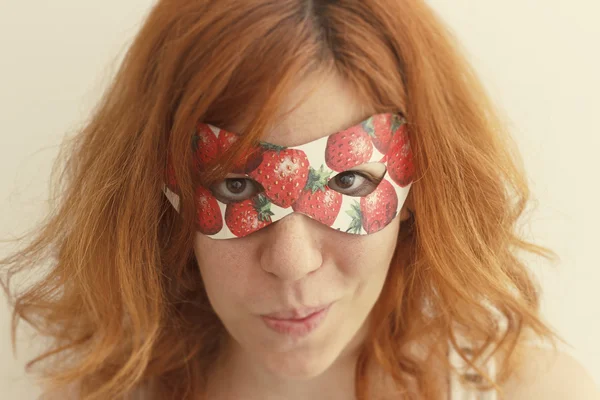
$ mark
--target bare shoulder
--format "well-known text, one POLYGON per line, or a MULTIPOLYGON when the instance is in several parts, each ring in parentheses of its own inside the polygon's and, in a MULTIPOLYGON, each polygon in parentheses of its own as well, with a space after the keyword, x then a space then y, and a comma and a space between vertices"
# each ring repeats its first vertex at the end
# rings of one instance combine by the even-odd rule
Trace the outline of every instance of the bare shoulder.
POLYGON ((513 376, 503 385, 505 400, 560 400, 567 399, 590 400, 600 400, 600 392, 591 376, 580 363, 571 356, 563 352, 544 348, 530 347, 524 353, 523 362, 513 376))

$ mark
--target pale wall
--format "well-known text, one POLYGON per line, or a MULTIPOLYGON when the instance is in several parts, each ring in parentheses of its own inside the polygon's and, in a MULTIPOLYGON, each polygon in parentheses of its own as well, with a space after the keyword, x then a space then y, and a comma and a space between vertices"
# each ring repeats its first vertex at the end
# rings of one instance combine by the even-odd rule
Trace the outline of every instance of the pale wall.
MULTIPOLYGON (((543 314, 573 347, 569 351, 590 370, 600 384, 600 289, 600 266, 598 226, 600 222, 598 178, 600 138, 596 113, 600 107, 600 60, 598 49, 600 38, 600 3, 587 0, 482 0, 429 0, 458 34, 494 98, 512 119, 515 135, 522 150, 539 207, 532 217, 531 233, 540 243, 556 250, 563 260, 556 267, 531 259, 531 267, 539 276, 544 289, 543 314)), ((76 128, 95 101, 114 69, 107 69, 111 60, 117 59, 152 2, 147 0, 61 0, 29 2, 10 0, 0 6, 0 166, 0 236, 21 232, 44 213, 49 169, 63 134, 76 128)), ((11 360, 8 339, 8 311, 3 305, 0 309, 0 390, 3 399, 31 399, 36 391, 21 372, 23 361, 32 351, 25 352, 18 362, 11 360)))

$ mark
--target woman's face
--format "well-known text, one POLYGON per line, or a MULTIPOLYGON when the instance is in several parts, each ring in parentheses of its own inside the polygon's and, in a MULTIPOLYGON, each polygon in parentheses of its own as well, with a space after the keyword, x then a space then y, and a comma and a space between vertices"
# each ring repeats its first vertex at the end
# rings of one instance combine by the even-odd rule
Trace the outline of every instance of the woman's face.
MULTIPOLYGON (((363 338, 367 318, 382 289, 396 244, 400 221, 405 215, 404 207, 399 217, 379 232, 369 235, 354 235, 334 230, 302 214, 294 213, 246 237, 220 240, 212 239, 200 233, 196 235, 194 249, 203 280, 212 306, 231 336, 231 349, 248 357, 271 373, 287 377, 306 378, 319 375, 344 354, 351 355, 363 338)), ((345 129, 364 120, 373 112, 364 107, 337 76, 329 76, 321 82, 313 92, 271 132, 262 140, 285 146, 300 145, 345 129)), ((286 103, 291 109, 314 85, 315 80, 324 76, 314 75, 299 84, 286 103)), ((232 124, 223 128, 231 132, 241 132, 245 126, 232 124)))

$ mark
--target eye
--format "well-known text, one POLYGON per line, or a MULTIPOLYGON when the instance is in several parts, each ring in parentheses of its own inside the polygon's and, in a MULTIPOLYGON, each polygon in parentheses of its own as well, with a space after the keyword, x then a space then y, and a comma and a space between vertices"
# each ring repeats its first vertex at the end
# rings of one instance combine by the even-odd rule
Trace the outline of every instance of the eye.
POLYGON ((360 197, 366 196, 375 190, 382 178, 376 178, 365 172, 349 170, 338 174, 329 181, 328 186, 335 191, 351 196, 360 197))
POLYGON ((211 187, 211 190, 218 200, 224 203, 240 202, 250 198, 262 191, 260 185, 253 180, 248 178, 238 177, 233 178, 227 178, 211 187))

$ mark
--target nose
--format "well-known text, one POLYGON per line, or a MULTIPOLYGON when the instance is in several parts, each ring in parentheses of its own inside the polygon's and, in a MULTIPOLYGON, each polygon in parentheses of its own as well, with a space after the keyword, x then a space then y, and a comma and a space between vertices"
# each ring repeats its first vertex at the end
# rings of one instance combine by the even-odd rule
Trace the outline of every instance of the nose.
POLYGON ((315 229, 310 226, 311 222, 309 217, 296 213, 292 213, 267 228, 269 232, 264 239, 263 251, 260 255, 260 263, 263 270, 285 281, 297 281, 319 268, 323 261, 318 239, 315 234, 315 229))

